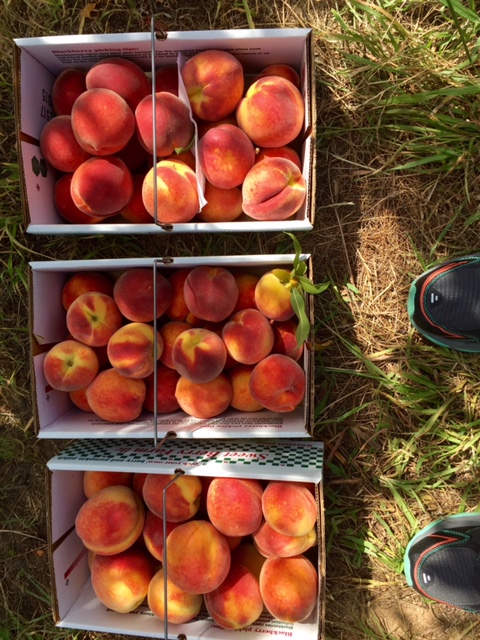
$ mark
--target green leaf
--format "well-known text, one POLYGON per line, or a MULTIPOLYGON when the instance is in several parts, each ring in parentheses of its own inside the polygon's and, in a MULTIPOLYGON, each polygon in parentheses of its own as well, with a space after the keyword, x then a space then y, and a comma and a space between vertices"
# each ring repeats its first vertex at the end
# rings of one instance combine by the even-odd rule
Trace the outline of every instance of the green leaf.
POLYGON ((312 283, 308 277, 301 275, 296 276, 296 278, 301 285, 304 291, 308 293, 315 294, 315 295, 323 292, 328 288, 330 283, 325 283, 316 285, 312 283))
POLYGON ((360 294, 361 293, 359 289, 354 285, 352 283, 348 283, 347 282, 346 287, 354 293, 356 294, 360 294))
POLYGON ((310 323, 306 313, 304 296, 294 287, 291 292, 291 300, 294 311, 298 319, 298 324, 296 334, 297 345, 300 345, 304 343, 308 337, 310 332, 310 323))

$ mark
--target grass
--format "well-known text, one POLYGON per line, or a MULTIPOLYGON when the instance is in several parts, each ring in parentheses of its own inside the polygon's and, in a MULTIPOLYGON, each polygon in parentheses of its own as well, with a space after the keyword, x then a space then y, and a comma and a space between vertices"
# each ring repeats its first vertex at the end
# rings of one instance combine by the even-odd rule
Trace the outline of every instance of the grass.
MULTIPOLYGON (((480 53, 480 15, 473 0, 324 0, 284 0, 280 2, 203 0, 187 3, 166 0, 157 6, 159 23, 165 30, 231 28, 312 27, 314 31, 317 87, 317 211, 314 231, 298 236, 303 250, 313 254, 315 282, 329 281, 330 286, 316 301, 317 362, 315 428, 326 447, 325 487, 327 566, 327 640, 457 640, 478 638, 479 623, 474 616, 431 603, 408 588, 402 573, 404 549, 414 532, 445 514, 479 510, 479 443, 480 409, 479 356, 449 351, 423 341, 410 326, 406 312, 406 298, 412 278, 443 259, 477 250, 480 189, 477 166, 480 140, 478 61, 480 53)), ((11 44, 15 36, 145 30, 149 15, 146 4, 127 1, 105 2, 2 0, 0 81, 0 453, 2 473, 0 511, 1 546, 0 639, 104 640, 109 634, 76 632, 53 627, 46 550, 45 499, 43 481, 45 462, 64 444, 37 440, 33 427, 30 391, 26 268, 29 260, 178 255, 291 252, 291 244, 283 234, 145 237, 73 238, 27 236, 22 223, 12 99, 11 44)))

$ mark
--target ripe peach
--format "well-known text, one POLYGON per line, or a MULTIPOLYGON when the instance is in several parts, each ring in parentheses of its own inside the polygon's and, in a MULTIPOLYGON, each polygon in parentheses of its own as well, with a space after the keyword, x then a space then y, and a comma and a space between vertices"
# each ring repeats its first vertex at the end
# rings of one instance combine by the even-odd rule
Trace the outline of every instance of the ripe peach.
POLYGON ((183 162, 194 171, 196 170, 196 161, 195 157, 190 149, 184 149, 186 150, 176 151, 162 159, 167 160, 178 161, 183 162))
MULTIPOLYGON (((153 272, 151 268, 136 267, 128 269, 120 275, 114 286, 113 297, 120 311, 124 317, 133 322, 151 322, 154 318, 154 283, 153 272)), ((156 277, 157 290, 156 311, 157 319, 161 316, 169 306, 171 297, 171 286, 167 278, 157 272, 156 277)))
POLYGON ((81 389, 68 392, 69 397, 75 407, 83 411, 87 412, 92 413, 93 411, 88 403, 86 395, 87 387, 81 389))
POLYGON ((98 373, 99 365, 97 355, 91 347, 76 340, 66 340, 58 343, 49 349, 45 356, 43 367, 45 377, 49 385, 53 388, 62 391, 72 391, 79 390, 89 385, 98 373))
POLYGON ((72 174, 64 174, 55 182, 54 189, 54 204, 56 209, 61 216, 70 223, 79 224, 95 224, 103 221, 106 217, 98 217, 92 216, 80 210, 73 201, 71 194, 71 188, 72 174))
POLYGON ((252 412, 260 410, 264 408, 261 404, 254 399, 251 394, 249 384, 251 373, 255 365, 238 364, 231 369, 228 373, 228 376, 232 385, 233 394, 232 395, 231 406, 235 409, 241 411, 252 412))
MULTIPOLYGON (((160 361, 157 365, 157 412, 163 414, 175 412, 179 409, 179 405, 175 396, 176 386, 180 376, 178 372, 173 369, 167 367, 160 361)), ((153 372, 146 380, 146 395, 144 403, 144 409, 153 413, 154 411, 154 397, 155 391, 153 372)))
POLYGON ((132 197, 134 188, 132 175, 123 161, 113 155, 109 157, 91 157, 80 165, 73 174, 71 185, 71 195, 74 203, 83 212, 94 217, 108 217, 121 211, 128 203, 132 197))
MULTIPOLYGON (((166 491, 166 521, 180 523, 192 518, 197 512, 200 504, 200 496, 202 489, 201 480, 196 476, 186 475, 182 475, 171 484, 166 491)), ((143 489, 143 498, 149 510, 159 517, 163 517, 163 491, 167 484, 171 482, 175 476, 167 474, 149 474, 145 481, 143 489)))
MULTIPOLYGON (((215 322, 217 323, 210 322, 205 323, 203 328, 213 332, 217 334, 222 339, 222 334, 224 322, 215 322)), ((230 369, 239 363, 226 351, 226 360, 224 368, 225 373, 230 369)))
POLYGON ((260 73, 258 77, 273 76, 279 76, 284 78, 288 80, 294 84, 298 88, 300 88, 300 78, 298 73, 291 65, 283 64, 271 64, 264 68, 260 73))
POLYGON ((193 268, 187 276, 184 285, 184 296, 187 307, 196 317, 209 322, 219 322, 225 320, 232 312, 236 304, 238 296, 238 286, 233 276, 229 270, 223 267, 205 266, 201 265, 193 268))
POLYGON ((232 313, 248 308, 257 308, 255 300, 255 289, 259 280, 258 276, 251 273, 241 271, 234 273, 235 280, 236 280, 239 292, 236 305, 232 313))
POLYGON ((152 223, 152 218, 146 209, 143 202, 142 191, 144 178, 144 174, 136 174, 132 176, 133 182, 133 195, 129 201, 118 213, 128 222, 134 224, 152 223))
POLYGON ((250 390, 252 397, 264 406, 268 410, 282 413, 292 411, 303 401, 306 386, 305 373, 300 365, 291 358, 282 354, 271 354, 256 364, 250 376, 250 390))
POLYGON ((123 318, 113 298, 107 294, 96 291, 87 291, 71 302, 66 314, 66 325, 73 338, 88 345, 97 347, 107 344, 110 338, 123 324, 123 318))
POLYGON ((299 555, 288 558, 271 557, 266 560, 262 568, 260 576, 260 589, 263 601, 270 614, 279 620, 291 623, 303 621, 310 616, 316 606, 318 590, 318 578, 317 571, 309 560, 303 555, 299 555))
MULTIPOLYGON (((155 101, 156 125, 156 157, 165 157, 177 150, 185 149, 191 143, 194 133, 194 125, 191 119, 187 105, 177 96, 167 91, 156 92, 155 101)), ((139 141, 150 154, 154 153, 153 126, 153 111, 152 96, 148 95, 140 102, 135 110, 136 130, 139 141)))
POLYGON ((162 160, 149 170, 144 179, 142 194, 144 205, 151 216, 155 219, 154 184, 155 179, 157 187, 157 220, 162 223, 183 223, 191 221, 199 210, 199 202, 196 175, 194 171, 182 161, 162 160))
MULTIPOLYGON (((167 618, 169 623, 176 624, 180 624, 188 622, 197 616, 200 612, 203 602, 203 596, 200 594, 190 594, 177 587, 167 576, 167 618)), ((150 583, 148 591, 148 605, 152 612, 161 620, 165 620, 165 577, 164 570, 160 569, 153 577, 150 583)))
POLYGON ((133 479, 133 473, 129 472, 97 471, 98 470, 87 470, 83 472, 83 487, 86 498, 90 498, 96 492, 108 486, 115 486, 119 485, 131 487, 133 479))
POLYGON ((304 343, 297 344, 296 333, 298 325, 297 321, 292 318, 284 321, 272 321, 272 327, 274 335, 274 344, 272 349, 272 353, 278 353, 286 355, 297 361, 299 360, 303 352, 304 347, 304 343))
POLYGON ((300 483, 284 481, 270 481, 263 492, 262 501, 263 514, 267 523, 278 533, 288 536, 307 536, 316 524, 317 518, 317 508, 315 499, 309 489, 300 483))
POLYGON ((243 208, 245 213, 256 220, 285 220, 297 212, 305 201, 306 193, 306 182, 299 168, 288 159, 279 157, 267 157, 253 166, 246 176, 242 185, 243 208))
POLYGON ((210 522, 225 536, 244 536, 252 534, 260 525, 263 517, 262 510, 262 500, 263 488, 259 480, 219 477, 213 479, 208 489, 207 498, 207 510, 210 522))
POLYGON ((288 536, 275 531, 267 522, 263 522, 259 528, 253 535, 254 542, 259 552, 266 557, 276 556, 283 557, 290 557, 304 553, 316 543, 316 527, 313 527, 309 533, 301 536, 288 536))
POLYGON ((264 76, 255 81, 249 88, 238 104, 236 111, 238 126, 244 131, 254 144, 260 147, 279 147, 287 145, 296 139, 301 132, 304 120, 305 110, 303 98, 297 87, 291 81, 279 76, 264 76))
POLYGON ((256 577, 259 580, 261 569, 266 559, 258 550, 252 542, 245 541, 245 539, 235 550, 232 555, 232 563, 243 565, 251 571, 256 577))
POLYGON ((149 164, 152 159, 150 155, 142 145, 135 134, 134 134, 123 148, 114 155, 122 160, 130 171, 134 174, 137 172, 145 174, 149 167, 149 164))
POLYGON ((82 271, 75 274, 68 279, 63 286, 61 292, 61 299, 63 308, 67 311, 73 301, 82 294, 87 292, 96 291, 112 296, 113 292, 113 282, 109 276, 101 272, 95 271, 82 271))
POLYGON ((233 564, 225 580, 217 589, 205 594, 205 604, 209 614, 216 623, 227 629, 242 629, 254 623, 260 616, 263 610, 263 603, 258 580, 248 568, 240 564, 233 564))
POLYGON ((96 553, 104 555, 113 555, 121 552, 132 546, 141 535, 143 530, 145 517, 145 510, 141 501, 131 488, 126 486, 118 485, 114 486, 108 486, 96 492, 82 504, 78 512, 75 521, 76 531, 86 548, 96 553))
POLYGON ((231 554, 225 538, 210 522, 203 520, 194 520, 180 524, 169 535, 166 542, 168 576, 177 587, 188 593, 197 594, 204 594, 212 591, 222 584, 229 572, 231 560, 231 554))
POLYGON ((78 96, 86 90, 86 71, 80 69, 72 68, 63 70, 56 78, 52 88, 52 103, 54 111, 57 116, 62 115, 70 115, 74 103, 78 96))
POLYGON ((181 409, 189 415, 201 419, 208 419, 219 415, 225 411, 230 405, 232 397, 232 387, 231 383, 225 374, 221 373, 217 378, 205 383, 194 383, 181 376, 177 382, 176 393, 176 397, 181 409))
POLYGON ((173 346, 178 336, 185 331, 193 327, 188 322, 176 321, 173 320, 166 323, 160 327, 159 331, 164 343, 164 347, 161 355, 160 360, 165 366, 171 369, 175 369, 172 356, 173 346))
POLYGON ((171 301, 165 313, 170 320, 177 321, 186 322, 193 326, 199 326, 204 323, 201 321, 192 314, 186 304, 184 294, 184 284, 187 277, 192 270, 191 268, 184 268, 170 274, 169 279, 171 285, 172 291, 171 301))
POLYGON ((135 420, 141 413, 146 393, 146 386, 144 380, 127 378, 112 368, 100 372, 87 389, 87 399, 94 413, 104 420, 114 423, 122 423, 135 420))
POLYGON ((203 383, 211 381, 222 372, 226 362, 227 353, 224 342, 216 333, 203 328, 190 328, 180 333, 173 345, 172 352, 172 360, 176 371, 182 376, 195 383, 203 383))
POLYGON ((154 372, 155 363, 154 342, 157 341, 157 360, 160 356, 163 348, 163 340, 160 334, 150 324, 138 322, 131 322, 122 326, 113 334, 108 342, 107 351, 109 360, 113 368, 123 375, 130 378, 145 378, 154 372))
POLYGON ((97 597, 105 607, 119 613, 127 613, 136 609, 144 600, 147 595, 149 584, 154 574, 153 564, 147 553, 140 549, 136 548, 126 550, 115 555, 103 556, 97 553, 92 561, 91 575, 92 587, 97 597))
POLYGON ((258 148, 257 151, 255 161, 257 163, 264 159, 268 157, 280 157, 285 158, 291 161, 298 167, 301 172, 302 168, 302 164, 299 155, 292 147, 286 146, 274 148, 258 148))
POLYGON ((124 58, 111 56, 103 59, 94 64, 87 73, 86 78, 87 89, 98 89, 100 88, 109 89, 120 95, 126 102, 132 111, 134 111, 139 102, 150 93, 150 82, 144 71, 134 62, 124 58))
POLYGON ((128 142, 135 130, 135 117, 127 103, 120 95, 109 89, 102 88, 88 90, 79 95, 74 104, 71 113, 73 130, 76 138, 82 148, 92 155, 105 156, 114 154, 122 149, 128 142))
POLYGON ((178 69, 176 65, 166 65, 156 70, 155 75, 155 88, 156 92, 166 91, 174 94, 178 96, 178 87, 179 83, 178 78, 178 69))
POLYGON ((208 121, 217 121, 229 116, 235 109, 243 94, 244 88, 244 71, 240 62, 231 54, 225 51, 217 50, 205 50, 191 57, 185 64, 181 72, 183 80, 189 99, 193 114, 198 118, 208 121))
POLYGON ((271 352, 274 341, 274 336, 272 328, 269 321, 261 312, 256 309, 244 309, 235 313, 224 325, 222 333, 222 337, 228 352, 237 362, 244 364, 255 364, 264 358, 271 352))
POLYGON ((72 173, 86 160, 91 157, 89 153, 82 148, 77 141, 74 135, 71 123, 71 116, 67 115, 63 115, 54 117, 45 124, 40 135, 40 150, 46 161, 53 167, 58 170, 63 172, 72 173))
POLYGON ((297 283, 292 279, 291 272, 285 269, 277 268, 269 271, 261 276, 255 290, 255 302, 258 309, 268 318, 278 321, 284 321, 290 319, 294 314, 294 310, 291 303, 291 290, 297 283))
POLYGON ((198 154, 199 162, 207 180, 214 186, 224 189, 229 189, 240 185, 255 162, 255 149, 249 138, 239 127, 228 124, 224 124, 211 128, 203 135, 198 144, 198 154))
POLYGON ((204 195, 207 202, 200 211, 198 215, 199 219, 205 222, 229 222, 237 219, 242 213, 242 193, 240 188, 236 187, 224 189, 215 186, 206 181, 204 195))
MULTIPOLYGON (((164 523, 163 519, 155 514, 151 511, 147 510, 143 532, 143 539, 146 547, 152 556, 161 562, 163 562, 164 535, 164 523)), ((166 535, 168 536, 173 529, 181 523, 171 522, 166 521, 166 535)))
POLYGON ((210 129, 217 126, 224 124, 228 124, 232 125, 237 126, 237 120, 233 112, 231 115, 225 118, 215 121, 203 121, 200 119, 196 118, 197 128, 197 134, 199 139, 210 129))

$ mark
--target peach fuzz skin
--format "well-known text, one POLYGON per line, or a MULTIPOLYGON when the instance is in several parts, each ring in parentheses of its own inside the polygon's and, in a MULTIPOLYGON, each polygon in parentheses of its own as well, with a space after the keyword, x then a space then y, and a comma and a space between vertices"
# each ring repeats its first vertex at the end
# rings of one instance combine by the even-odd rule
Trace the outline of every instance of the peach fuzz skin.
POLYGON ((262 500, 263 488, 260 481, 252 479, 226 478, 214 478, 208 489, 206 505, 209 518, 212 524, 222 533, 227 536, 244 536, 252 534, 260 526, 262 519, 262 500))
POLYGON ((250 392, 255 400, 271 411, 283 413, 292 411, 304 400, 306 385, 305 372, 297 362, 287 356, 280 354, 271 354, 259 362, 252 371, 249 383, 250 392))
POLYGON ((86 90, 86 71, 73 68, 63 70, 56 78, 52 88, 52 102, 54 111, 57 116, 62 115, 70 115, 74 103, 78 96, 86 90))
POLYGON ((181 524, 172 531, 166 540, 167 550, 167 566, 168 576, 177 587, 188 593, 197 594, 204 594, 212 591, 221 585, 229 572, 231 561, 231 553, 225 538, 210 522, 203 520, 193 520, 181 524))
POLYGON ((154 185, 155 180, 157 187, 157 218, 159 222, 172 224, 190 222, 200 210, 197 186, 196 173, 182 161, 162 160, 146 173, 142 189, 142 195, 144 206, 153 218, 155 218, 154 185))
MULTIPOLYGON (((163 562, 163 550, 164 546, 163 527, 164 522, 162 518, 156 515, 151 511, 147 509, 145 523, 143 531, 143 539, 146 547, 152 556, 161 562, 163 562)), ((180 523, 167 522, 166 525, 166 536, 180 523)))
POLYGON ((195 383, 206 383, 216 378, 223 370, 226 362, 227 354, 224 342, 215 332, 202 328, 191 328, 180 333, 173 344, 172 353, 172 359, 175 370, 182 376, 195 383))
POLYGON ((48 121, 43 128, 40 137, 40 150, 44 157, 51 166, 58 170, 63 172, 72 173, 86 160, 91 157, 89 153, 82 148, 78 143, 74 135, 71 123, 71 116, 67 115, 57 116, 48 121))
POLYGON ((106 487, 94 493, 80 508, 76 516, 75 525, 76 531, 86 548, 96 553, 104 555, 113 555, 121 552, 132 546, 141 535, 143 530, 145 519, 145 510, 141 501, 131 488, 119 485, 106 487))
POLYGON ((91 569, 92 587, 99 600, 107 607, 119 613, 127 613, 136 609, 144 600, 147 595, 150 582, 154 574, 153 565, 151 559, 146 552, 140 549, 132 548, 112 556, 95 555, 91 563, 91 569))
POLYGON ((73 338, 90 346, 97 347, 106 345, 111 337, 123 324, 123 318, 113 298, 109 295, 94 291, 90 291, 80 295, 71 304, 66 314, 66 325, 73 338))
POLYGON ((228 352, 231 357, 236 361, 243 364, 253 364, 257 363, 264 358, 271 352, 274 342, 274 336, 272 328, 269 321, 261 312, 256 309, 244 309, 235 313, 224 325, 222 332, 222 337, 228 352))
MULTIPOLYGON (((183 624, 195 618, 200 612, 203 602, 203 598, 202 594, 189 594, 179 588, 167 577, 167 610, 168 622, 174 624, 183 624)), ((164 570, 160 569, 153 577, 150 583, 147 596, 148 604, 152 612, 161 620, 165 620, 165 577, 164 570)))
POLYGON ((161 355, 160 360, 164 365, 171 369, 175 369, 172 356, 173 346, 178 336, 185 331, 193 327, 187 322, 171 320, 160 326, 159 331, 164 343, 164 347, 161 355))
POLYGON ((316 543, 316 528, 314 527, 308 534, 301 536, 288 536, 279 533, 272 528, 267 522, 264 522, 253 535, 254 542, 256 547, 261 554, 266 557, 276 556, 281 557, 289 557, 302 554, 310 548, 316 543))
POLYGON ((89 498, 98 491, 108 486, 114 486, 119 485, 132 487, 133 477, 133 473, 127 472, 114 472, 104 471, 86 470, 83 474, 83 487, 85 496, 89 498))
POLYGON ((231 403, 232 408, 240 411, 251 412, 259 411, 265 407, 254 399, 250 391, 249 385, 251 373, 255 365, 249 365, 239 364, 228 370, 228 376, 232 385, 232 389, 233 393, 231 403))
POLYGON ((229 222, 237 219, 243 213, 242 202, 242 193, 240 187, 224 188, 217 187, 207 181, 205 185, 204 196, 207 202, 198 214, 199 219, 205 222, 229 222))
POLYGON ((317 508, 315 499, 309 489, 302 484, 293 482, 270 481, 265 489, 262 498, 262 508, 265 521, 278 533, 288 536, 308 536, 316 524, 317 518, 317 508))
POLYGON ((47 352, 43 364, 43 370, 47 383, 53 388, 60 391, 77 391, 84 388, 90 384, 98 373, 99 365, 98 357, 92 348, 76 340, 65 340, 55 345, 47 352))
POLYGON ((87 400, 93 411, 97 416, 109 422, 116 423, 123 423, 132 421, 138 418, 141 414, 146 394, 146 385, 143 379, 128 378, 119 373, 115 369, 111 368, 100 372, 87 389, 87 400))
POLYGON ((238 284, 230 271, 222 267, 205 266, 201 265, 193 268, 186 277, 184 285, 184 300, 191 313, 201 320, 214 323, 223 321, 232 313, 238 299, 238 284))
MULTIPOLYGON (((179 405, 175 396, 176 386, 180 376, 177 371, 166 366, 162 362, 157 362, 157 413, 164 414, 175 412, 179 409, 179 405)), ((155 386, 154 375, 153 373, 145 379, 146 387, 146 396, 144 402, 144 409, 153 413, 155 408, 154 402, 155 386)))
POLYGON ((107 346, 107 352, 110 363, 121 374, 129 378, 142 379, 153 373, 156 364, 155 359, 154 343, 157 342, 156 355, 159 359, 163 349, 163 339, 159 333, 155 331, 151 324, 136 322, 131 322, 120 327, 111 337, 107 346))
POLYGON ((205 605, 212 618, 221 626, 228 629, 242 629, 254 623, 260 616, 263 610, 263 603, 257 578, 248 568, 240 564, 232 564, 229 573, 224 581, 217 589, 205 595, 205 605))
POLYGON ((228 124, 223 124, 209 129, 201 138, 198 145, 198 156, 200 165, 208 182, 219 188, 226 189, 237 187, 242 184, 248 172, 255 163, 255 149, 249 138, 239 127, 228 124))
POLYGON ((291 290, 295 285, 295 281, 292 280, 290 271, 281 268, 277 268, 269 271, 261 276, 256 286, 254 295, 257 308, 268 318, 272 320, 284 321, 293 317, 294 311, 291 302, 291 290))
MULTIPOLYGON (((153 273, 151 268, 138 267, 129 269, 123 272, 115 282, 113 293, 113 297, 122 315, 129 320, 135 322, 151 322, 154 318, 154 290, 153 273)), ((170 304, 171 296, 171 284, 162 274, 157 273, 156 281, 157 285, 156 316, 160 317, 170 304)))
POLYGON ((119 57, 108 57, 94 64, 87 73, 86 78, 86 83, 87 89, 96 89, 100 88, 109 89, 120 95, 126 102, 133 112, 139 102, 146 96, 150 94, 150 81, 144 71, 134 61, 119 57))
POLYGON ((233 393, 231 382, 225 374, 221 373, 217 377, 210 381, 205 383, 194 383, 181 376, 178 381, 175 394, 181 409, 187 414, 200 419, 208 419, 219 415, 225 411, 230 405, 233 393))
POLYGON ((79 272, 70 277, 62 287, 61 295, 62 305, 66 311, 73 301, 81 294, 92 291, 97 291, 112 296, 113 290, 113 282, 108 276, 99 272, 86 271, 88 272, 79 272))
MULTIPOLYGON (((171 522, 180 523, 190 519, 196 514, 199 508, 202 485, 200 480, 197 476, 183 475, 170 485, 166 491, 166 521, 171 522)), ((149 510, 160 518, 163 518, 163 491, 166 485, 174 479, 175 475, 157 474, 148 474, 143 487, 143 499, 149 510)))

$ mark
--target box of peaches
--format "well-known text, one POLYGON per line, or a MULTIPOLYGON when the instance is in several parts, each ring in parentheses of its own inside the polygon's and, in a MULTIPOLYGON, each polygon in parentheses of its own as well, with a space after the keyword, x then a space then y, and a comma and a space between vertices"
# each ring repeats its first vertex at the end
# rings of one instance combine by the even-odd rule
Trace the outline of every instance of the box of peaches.
POLYGON ((149 440, 78 440, 47 463, 49 540, 55 622, 60 627, 150 637, 226 640, 231 637, 253 640, 270 636, 300 640, 324 639, 325 553, 323 511, 323 443, 315 440, 240 440, 192 441, 165 439, 156 447, 149 440))
POLYGON ((23 38, 15 40, 14 76, 16 80, 16 116, 26 229, 30 233, 65 234, 305 230, 313 228, 315 177, 315 148, 314 61, 311 29, 271 29, 197 32, 168 32, 162 39, 148 33, 23 38))
POLYGON ((37 433, 41 438, 157 438, 173 432, 180 438, 238 437, 306 437, 311 436, 314 386, 312 337, 313 309, 312 296, 325 287, 311 283, 311 257, 301 253, 295 238, 297 254, 192 258, 49 261, 30 263, 30 287, 33 395, 37 433))

